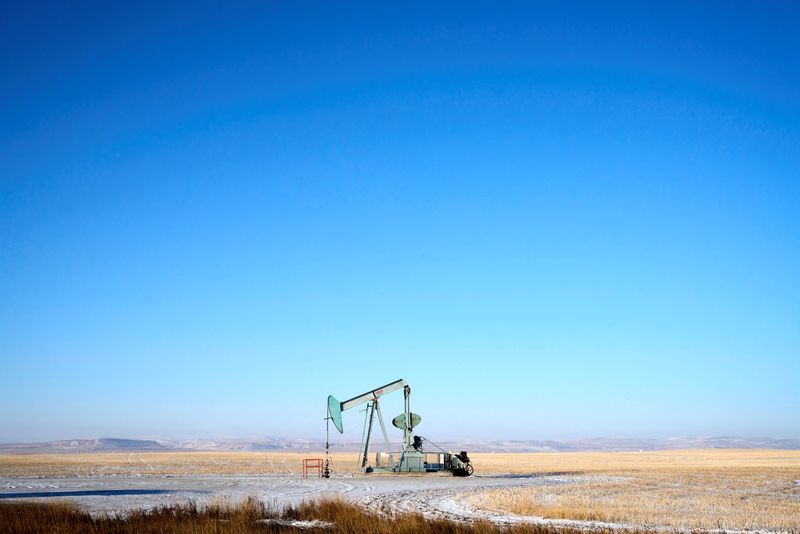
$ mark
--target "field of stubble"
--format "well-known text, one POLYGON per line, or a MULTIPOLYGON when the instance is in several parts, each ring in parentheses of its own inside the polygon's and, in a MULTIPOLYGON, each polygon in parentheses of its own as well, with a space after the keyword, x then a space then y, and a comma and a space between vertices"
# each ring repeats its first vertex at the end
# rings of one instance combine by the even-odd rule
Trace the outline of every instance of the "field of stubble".
MULTIPOLYGON (((141 452, 119 453, 57 454, 0 454, 0 477, 18 478, 53 477, 138 476, 230 475, 290 476, 301 475, 303 458, 324 458, 324 453, 274 452, 193 452, 141 452)), ((331 457, 332 465, 339 474, 356 473, 356 453, 332 453, 331 457)))
POLYGON ((710 449, 637 453, 569 453, 481 456, 480 470, 587 475, 574 484, 508 489, 490 490, 469 497, 470 503, 477 507, 524 515, 694 529, 745 529, 800 530, 800 451, 748 450, 714 450, 710 449))
MULTIPOLYGON (((742 450, 687 450, 634 453, 533 453, 527 454, 471 453, 477 476, 518 475, 574 477, 574 483, 483 490, 466 492, 460 499, 472 507, 522 515, 687 529, 743 529, 800 530, 800 451, 742 450)), ((324 456, 318 453, 228 452, 166 452, 53 455, 0 455, 0 477, 62 477, 203 475, 299 475, 302 458, 324 456)), ((336 453, 331 456, 335 472, 340 475, 356 473, 356 453, 336 453)))

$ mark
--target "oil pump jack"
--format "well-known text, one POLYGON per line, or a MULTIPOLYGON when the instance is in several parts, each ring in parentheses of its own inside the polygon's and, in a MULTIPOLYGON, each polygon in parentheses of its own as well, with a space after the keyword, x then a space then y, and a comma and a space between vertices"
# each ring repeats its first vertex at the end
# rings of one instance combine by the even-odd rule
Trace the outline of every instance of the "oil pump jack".
MULTIPOLYGON (((366 403, 366 420, 359 455, 360 468, 364 473, 380 472, 403 473, 426 473, 448 471, 455 476, 470 476, 473 472, 473 467, 465 450, 457 454, 445 451, 424 437, 413 434, 413 429, 421 423, 421 416, 410 411, 411 388, 404 380, 400 379, 341 402, 331 395, 328 397, 326 425, 331 421, 341 435, 343 431, 342 412, 366 403), (379 399, 383 396, 402 389, 404 396, 404 411, 392 420, 392 424, 403 431, 403 447, 396 462, 380 407, 379 399), (376 454, 374 466, 369 464, 369 448, 374 420, 376 416, 380 425, 388 457, 388 464, 383 464, 381 451, 376 454), (433 451, 424 449, 427 443, 439 450, 433 451)), ((326 458, 326 466, 324 473, 329 476, 330 465, 326 458)), ((326 456, 329 448, 329 440, 326 440, 326 456)))

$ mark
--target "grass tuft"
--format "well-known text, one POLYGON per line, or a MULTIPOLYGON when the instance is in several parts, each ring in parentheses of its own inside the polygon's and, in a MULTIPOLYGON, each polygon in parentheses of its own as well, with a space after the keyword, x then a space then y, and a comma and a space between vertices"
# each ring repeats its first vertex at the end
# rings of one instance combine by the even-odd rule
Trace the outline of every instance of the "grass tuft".
POLYGON ((305 532, 310 533, 358 534, 367 533, 396 534, 543 534, 579 534, 577 530, 539 526, 523 526, 501 529, 487 522, 469 524, 440 519, 430 520, 417 513, 390 518, 371 513, 356 505, 340 499, 326 499, 307 502, 295 507, 288 507, 280 511, 272 510, 257 499, 249 498, 241 503, 222 503, 201 508, 192 502, 159 507, 152 510, 138 510, 124 516, 109 516, 94 517, 68 503, 0 503, 0 529, 7 534, 129 534, 140 533, 163 534, 216 534, 289 533, 305 532), (292 526, 292 521, 313 522, 310 528, 298 526, 292 526))

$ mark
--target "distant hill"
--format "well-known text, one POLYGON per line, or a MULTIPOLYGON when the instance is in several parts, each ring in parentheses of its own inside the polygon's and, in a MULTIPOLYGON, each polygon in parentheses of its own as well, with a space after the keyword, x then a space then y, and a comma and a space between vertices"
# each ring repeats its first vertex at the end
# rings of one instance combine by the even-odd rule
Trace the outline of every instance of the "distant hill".
POLYGON ((724 437, 684 437, 679 438, 655 439, 597 438, 558 441, 518 440, 501 441, 497 440, 452 442, 443 442, 438 445, 450 450, 457 450, 461 447, 477 452, 587 452, 591 451, 602 452, 619 452, 669 450, 704 448, 778 449, 783 450, 800 450, 800 438, 785 439, 724 437))
POLYGON ((0 444, 0 452, 5 453, 77 453, 100 452, 147 451, 163 451, 168 449, 158 442, 151 440, 124 439, 116 438, 100 438, 98 439, 85 439, 63 440, 43 442, 17 443, 0 444))
POLYGON ((324 441, 299 439, 279 438, 259 438, 257 439, 207 439, 185 440, 170 440, 160 442, 165 446, 175 450, 224 451, 300 451, 309 450, 318 451, 324 449, 324 441))
MULTIPOLYGON (((473 452, 544 452, 615 451, 619 452, 669 450, 700 448, 724 448, 800 450, 800 438, 777 439, 771 438, 707 437, 690 437, 685 438, 653 439, 629 439, 599 438, 558 441, 536 440, 473 440, 436 442, 438 446, 451 451, 467 450, 473 452)), ((0 443, 0 453, 68 453, 158 451, 321 451, 325 442, 313 440, 278 438, 167 440, 160 441, 111 438, 82 439, 24 443, 0 443)), ((360 444, 353 441, 333 442, 333 451, 357 451, 360 444)), ((375 441, 371 450, 377 450, 383 444, 375 441)), ((432 443, 425 448, 434 450, 432 443)), ((393 446, 396 450, 400 445, 394 442, 393 446)))

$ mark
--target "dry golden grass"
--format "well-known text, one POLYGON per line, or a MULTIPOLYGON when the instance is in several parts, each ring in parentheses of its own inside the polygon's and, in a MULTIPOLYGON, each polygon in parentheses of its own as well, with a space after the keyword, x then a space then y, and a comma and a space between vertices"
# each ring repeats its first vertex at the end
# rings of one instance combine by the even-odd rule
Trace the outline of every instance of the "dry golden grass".
MULTIPOLYGON (((477 474, 557 474, 583 476, 578 483, 472 493, 469 499, 478 507, 551 518, 583 519, 696 529, 723 528, 800 529, 800 451, 746 450, 702 450, 631 453, 470 453, 477 474)), ((300 475, 302 458, 323 457, 322 453, 252 452, 146 452, 138 453, 0 455, 0 477, 59 477, 120 475, 300 475)), ((357 473, 355 452, 338 452, 331 455, 334 469, 340 473, 357 473)))
MULTIPOLYGON (((121 475, 192 475, 196 474, 241 475, 296 475, 300 473, 302 458, 324 458, 324 452, 221 452, 171 451, 159 452, 61 454, 0 454, 0 477, 35 477, 121 475)), ((724 470, 792 468, 800 467, 800 451, 695 449, 686 451, 662 451, 638 453, 469 453, 478 474, 609 474, 614 475, 658 471, 690 471, 700 469, 724 470)), ((332 465, 340 474, 357 472, 357 452, 336 452, 331 454, 332 465)))
POLYGON ((478 507, 545 517, 618 522, 642 525, 703 529, 717 528, 750 529, 800 530, 800 460, 800 451, 734 450, 690 450, 640 453, 570 453, 515 455, 473 455, 482 472, 489 470, 522 473, 557 473, 589 475, 579 483, 518 489, 501 489, 470 496, 471 503, 478 507))
POLYGON ((124 517, 93 517, 66 503, 45 504, 35 503, 8 504, 0 503, 0 525, 2 532, 10 534, 36 534, 44 532, 52 534, 132 534, 137 533, 168 534, 242 534, 272 532, 279 533, 291 533, 302 532, 343 534, 370 533, 397 534, 519 534, 580 534, 576 530, 551 528, 544 526, 522 526, 504 530, 487 523, 466 524, 440 520, 431 520, 415 514, 389 518, 370 513, 356 505, 339 500, 314 501, 281 510, 272 510, 256 499, 249 499, 239 504, 224 504, 201 509, 192 504, 166 506, 152 511, 136 511, 124 517), (311 528, 301 529, 291 525, 291 520, 318 521, 311 528))
MULTIPOLYGON (((78 454, 0 454, 0 477, 19 478, 143 475, 157 476, 166 475, 300 475, 303 458, 324 458, 324 453, 270 452, 175 452, 94 453, 78 454)), ((356 453, 338 453, 331 454, 332 465, 336 473, 356 473, 356 453)))
POLYGON ((502 473, 525 474, 537 473, 541 474, 558 473, 580 474, 589 473, 614 474, 637 473, 644 471, 669 471, 675 469, 687 470, 700 469, 755 469, 796 468, 800 467, 800 451, 788 450, 722 449, 693 449, 685 450, 639 452, 589 452, 527 453, 469 453, 478 474, 498 474, 502 473))

